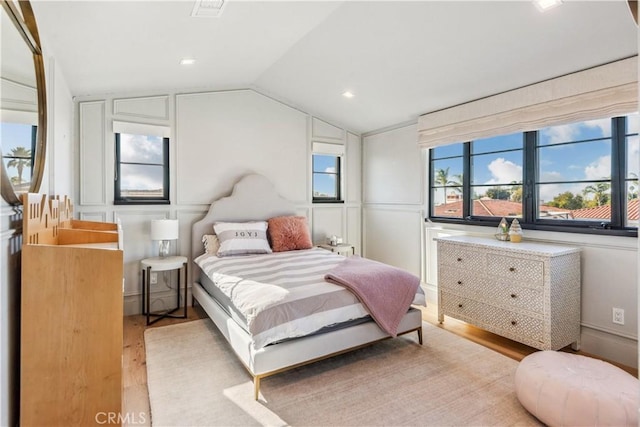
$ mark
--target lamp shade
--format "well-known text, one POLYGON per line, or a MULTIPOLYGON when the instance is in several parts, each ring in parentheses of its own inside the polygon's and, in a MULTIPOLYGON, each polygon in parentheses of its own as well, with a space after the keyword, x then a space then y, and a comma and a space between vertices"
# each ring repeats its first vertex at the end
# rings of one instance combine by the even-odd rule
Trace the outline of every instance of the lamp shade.
POLYGON ((178 231, 179 227, 179 223, 178 220, 168 219, 164 219, 160 220, 151 220, 151 240, 174 240, 178 239, 179 235, 178 231))

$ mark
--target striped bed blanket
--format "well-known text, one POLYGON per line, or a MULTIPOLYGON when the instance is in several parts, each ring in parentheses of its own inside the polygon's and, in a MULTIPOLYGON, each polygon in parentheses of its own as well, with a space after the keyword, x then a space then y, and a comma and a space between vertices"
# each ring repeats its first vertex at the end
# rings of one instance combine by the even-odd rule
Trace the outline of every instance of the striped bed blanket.
MULTIPOLYGON (((243 315, 255 349, 290 338, 300 337, 317 332, 326 327, 369 316, 366 309, 352 292, 342 286, 324 281, 325 274, 344 261, 344 257, 319 248, 269 254, 222 257, 206 254, 196 258, 195 262, 223 294, 228 297, 239 312, 243 315)), ((424 295, 419 287, 414 303, 424 305, 424 295)))

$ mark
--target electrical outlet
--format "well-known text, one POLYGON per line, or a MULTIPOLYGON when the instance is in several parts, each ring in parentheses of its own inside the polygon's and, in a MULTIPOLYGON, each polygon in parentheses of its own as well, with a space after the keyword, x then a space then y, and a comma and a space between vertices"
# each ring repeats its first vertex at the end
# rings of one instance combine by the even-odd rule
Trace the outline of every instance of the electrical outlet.
POLYGON ((155 272, 151 272, 150 275, 150 284, 157 284, 157 273, 155 272))
POLYGON ((613 313, 613 320, 612 318, 613 323, 617 324, 624 325, 624 309, 620 308, 613 307, 612 311, 613 313))

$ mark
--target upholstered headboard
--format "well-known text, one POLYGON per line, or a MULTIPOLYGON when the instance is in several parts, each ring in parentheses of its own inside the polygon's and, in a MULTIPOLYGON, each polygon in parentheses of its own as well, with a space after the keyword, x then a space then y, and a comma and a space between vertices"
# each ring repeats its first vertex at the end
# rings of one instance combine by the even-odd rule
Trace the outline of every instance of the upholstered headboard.
POLYGON ((264 176, 257 174, 251 174, 243 177, 235 184, 231 195, 214 201, 205 217, 192 225, 192 260, 204 253, 202 236, 206 234, 213 234, 213 225, 216 221, 241 222, 256 220, 266 220, 277 216, 296 215, 294 204, 280 196, 271 182, 264 176))

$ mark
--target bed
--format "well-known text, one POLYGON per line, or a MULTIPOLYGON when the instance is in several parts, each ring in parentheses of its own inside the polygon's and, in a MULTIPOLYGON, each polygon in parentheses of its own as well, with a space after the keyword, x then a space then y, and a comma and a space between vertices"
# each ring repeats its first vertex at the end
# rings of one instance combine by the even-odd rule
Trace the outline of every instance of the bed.
MULTIPOLYGON (((380 340, 390 338, 389 334, 381 329, 370 317, 362 318, 300 337, 270 341, 261 341, 257 346, 256 341, 248 331, 242 315, 234 311, 220 294, 216 294, 212 287, 212 281, 203 270, 208 270, 208 263, 241 262, 263 259, 257 256, 246 256, 215 258, 208 258, 203 245, 203 236, 212 234, 214 223, 226 222, 239 223, 254 221, 265 221, 271 218, 297 215, 293 204, 279 195, 269 180, 262 175, 251 174, 242 178, 234 187, 231 195, 213 202, 206 216, 192 225, 192 253, 194 281, 192 288, 193 302, 199 304, 209 316, 227 340, 232 349, 254 379, 254 399, 259 399, 260 379, 300 366, 356 349, 380 340)), ((422 345, 422 322, 420 310, 412 307, 402 317, 397 327, 397 335, 416 332, 422 345)), ((340 256, 318 248, 301 251, 282 252, 261 256, 266 257, 273 256, 274 260, 296 256, 305 256, 335 265, 340 256)))

